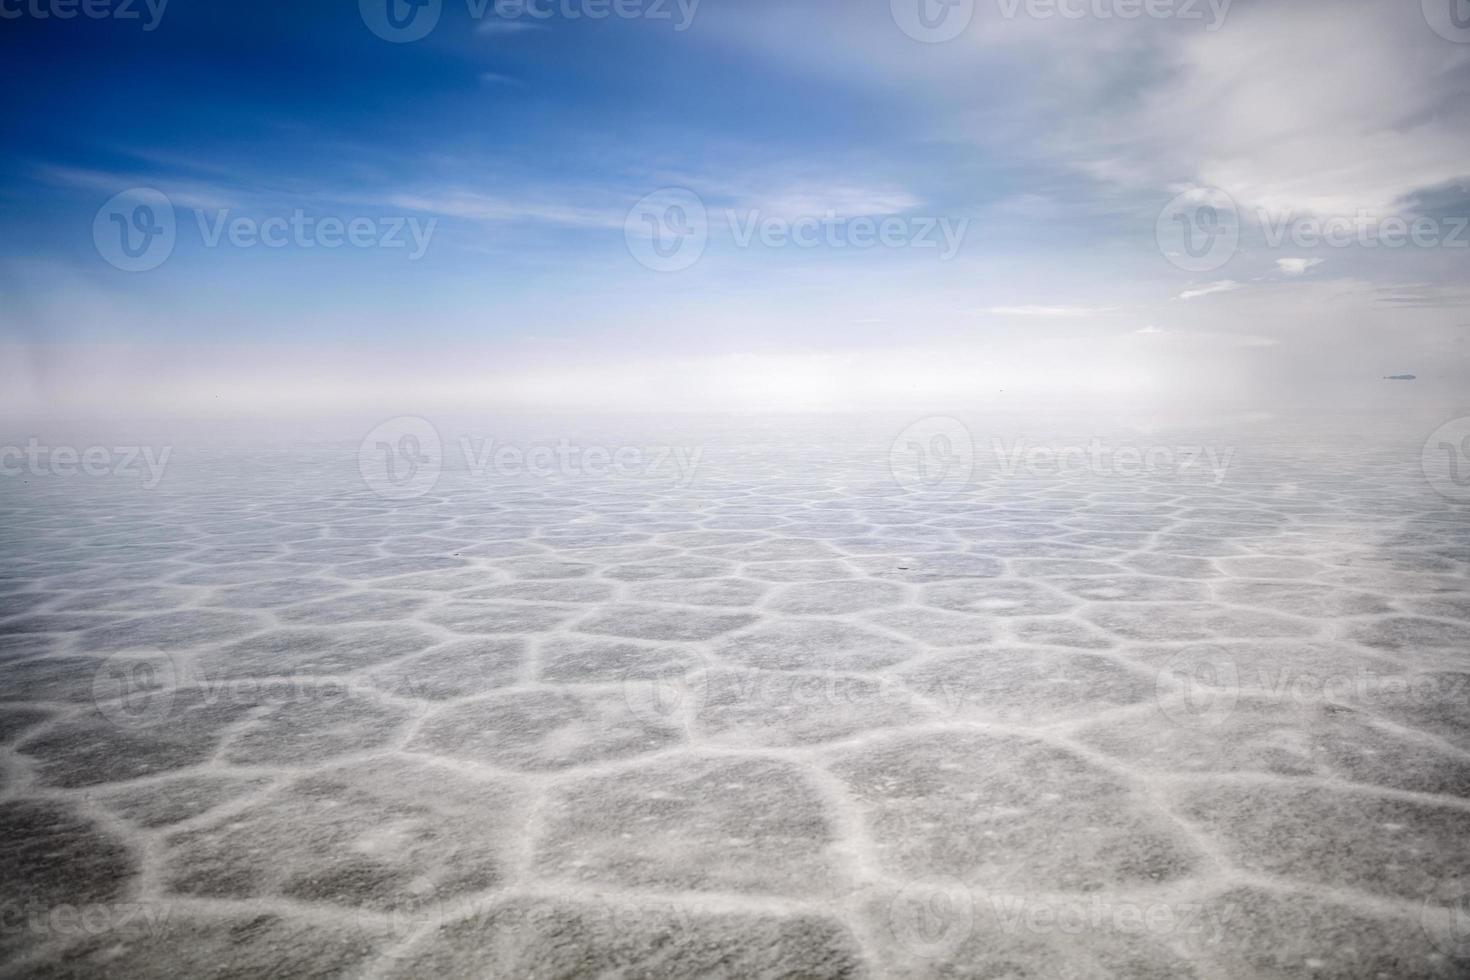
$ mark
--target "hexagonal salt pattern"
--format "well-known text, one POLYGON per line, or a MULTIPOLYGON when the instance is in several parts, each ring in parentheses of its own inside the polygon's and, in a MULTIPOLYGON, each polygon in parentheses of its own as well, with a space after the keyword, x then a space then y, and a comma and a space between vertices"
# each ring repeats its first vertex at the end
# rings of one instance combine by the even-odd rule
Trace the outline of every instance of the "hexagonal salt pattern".
POLYGON ((1458 977, 1470 963, 1470 509, 1428 491, 1413 440, 1321 446, 1271 437, 1241 448, 1230 473, 1013 475, 983 464, 960 491, 902 489, 888 471, 887 443, 907 422, 853 430, 808 422, 775 436, 752 424, 702 436, 703 464, 692 483, 656 477, 484 478, 449 469, 424 496, 398 501, 370 493, 340 449, 182 453, 156 490, 101 481, 5 485, 0 539, 0 975, 48 977, 695 977, 1458 977))

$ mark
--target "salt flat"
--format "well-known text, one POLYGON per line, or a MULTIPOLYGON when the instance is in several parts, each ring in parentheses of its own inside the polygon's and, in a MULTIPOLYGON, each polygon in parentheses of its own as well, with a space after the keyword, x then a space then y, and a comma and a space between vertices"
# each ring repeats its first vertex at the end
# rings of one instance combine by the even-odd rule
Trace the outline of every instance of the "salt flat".
POLYGON ((356 444, 175 451, 163 479, 7 478, 0 543, 0 957, 7 975, 36 977, 509 976, 1457 977, 1470 965, 1470 505, 1435 491, 1420 465, 1427 426, 1308 433, 1277 422, 1192 433, 1114 432, 1103 458, 1052 470, 1044 454, 1008 471, 974 422, 975 458, 905 421, 737 423, 702 432, 602 433, 598 447, 642 449, 630 472, 558 461, 549 473, 467 452, 448 430, 426 469, 381 482, 356 444), (1187 445, 1234 451, 1224 472, 1180 462, 1187 445), (1169 449, 1140 473, 1116 448, 1169 449), (697 449, 697 459, 658 458, 657 446, 697 449))

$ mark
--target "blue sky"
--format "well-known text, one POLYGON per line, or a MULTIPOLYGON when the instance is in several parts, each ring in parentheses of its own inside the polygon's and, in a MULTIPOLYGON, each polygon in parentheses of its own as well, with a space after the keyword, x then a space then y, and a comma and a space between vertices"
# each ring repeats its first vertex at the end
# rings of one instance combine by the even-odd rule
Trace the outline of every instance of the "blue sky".
POLYGON ((1405 370, 1450 387, 1468 381, 1470 235, 1454 224, 1470 207, 1470 39, 1438 34, 1418 5, 1349 0, 1239 0, 1164 18, 1104 19, 1112 0, 1090 0, 1079 18, 1036 17, 1006 0, 979 0, 959 36, 933 44, 903 32, 904 0, 721 0, 659 5, 670 17, 586 17, 587 0, 556 0, 546 17, 505 17, 462 0, 442 0, 438 21, 423 39, 393 44, 373 33, 357 3, 169 1, 154 25, 139 1, 140 20, 36 17, 56 0, 4 0, 0 47, 17 98, 4 108, 0 164, 0 337, 9 410, 82 412, 120 404, 148 411, 307 409, 359 401, 676 408, 843 408, 1009 391, 1114 396, 1269 391, 1289 378, 1338 387, 1405 370), (423 249, 208 244, 208 229, 222 218, 258 224, 295 215, 432 229, 423 249), (173 248, 157 268, 128 272, 108 264, 93 234, 99 210, 131 187, 162 191, 177 224, 173 248), (625 225, 639 201, 669 187, 698 199, 709 244, 688 267, 659 272, 637 262, 625 225), (1239 211, 1241 245, 1219 266, 1184 268, 1158 236, 1163 208, 1220 189, 1239 211), (1396 216, 1435 220, 1434 244, 1398 248, 1271 243, 1261 216, 1327 220, 1366 212, 1373 228, 1396 216), (826 220, 850 238, 855 220, 894 220, 903 244, 858 248, 740 240, 739 229, 826 220), (964 233, 954 251, 908 245, 939 224, 964 233))

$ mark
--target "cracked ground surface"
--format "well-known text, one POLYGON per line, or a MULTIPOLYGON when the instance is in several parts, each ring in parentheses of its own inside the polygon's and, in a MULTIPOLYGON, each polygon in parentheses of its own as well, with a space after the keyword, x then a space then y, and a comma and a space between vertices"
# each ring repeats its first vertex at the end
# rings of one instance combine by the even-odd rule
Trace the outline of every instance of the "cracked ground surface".
POLYGON ((354 450, 181 452, 162 484, 38 479, 5 487, 0 575, 0 971, 26 977, 948 976, 1003 977, 1459 977, 1470 971, 1470 510, 1424 485, 1417 441, 1331 451, 1266 440, 1241 448, 1229 472, 1008 474, 982 464, 960 489, 894 480, 885 439, 805 431, 795 440, 715 439, 694 479, 478 476, 449 467, 421 497, 388 499, 363 486, 354 450))

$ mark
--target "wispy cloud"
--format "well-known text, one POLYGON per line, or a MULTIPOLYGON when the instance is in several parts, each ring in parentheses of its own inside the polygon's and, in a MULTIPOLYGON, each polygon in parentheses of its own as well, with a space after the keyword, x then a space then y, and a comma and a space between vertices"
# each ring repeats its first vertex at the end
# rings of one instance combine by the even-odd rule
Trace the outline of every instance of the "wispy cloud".
POLYGON ((469 191, 391 194, 385 202, 392 207, 453 218, 494 223, 542 223, 572 227, 623 229, 626 214, 617 210, 573 206, 564 204, 488 195, 469 191))
POLYGON ((981 308, 973 312, 981 314, 1003 316, 1041 317, 1089 317, 1114 312, 1117 308, 1056 305, 1022 305, 1020 306, 1000 306, 981 308))
POLYGON ((42 165, 33 171, 39 179, 55 185, 99 192, 110 196, 131 188, 150 186, 164 193, 173 204, 189 208, 222 209, 237 207, 241 195, 236 189, 158 174, 121 173, 73 167, 42 165))
POLYGON ((1189 300, 1211 295, 1233 291, 1243 288, 1243 284, 1232 280, 1222 280, 1194 289, 1186 290, 1180 293, 1177 298, 1183 300, 1189 300))
POLYGON ((1376 303, 1390 306, 1407 308, 1464 310, 1470 307, 1470 290, 1463 287, 1415 283, 1381 287, 1373 291, 1376 303))
POLYGON ((507 86, 521 88, 525 87, 525 83, 521 80, 509 75, 485 70, 478 75, 478 80, 483 84, 489 86, 507 86))
POLYGON ((514 20, 498 18, 486 18, 481 21, 476 29, 476 33, 483 36, 503 36, 514 35, 542 29, 543 25, 523 20, 514 20))

